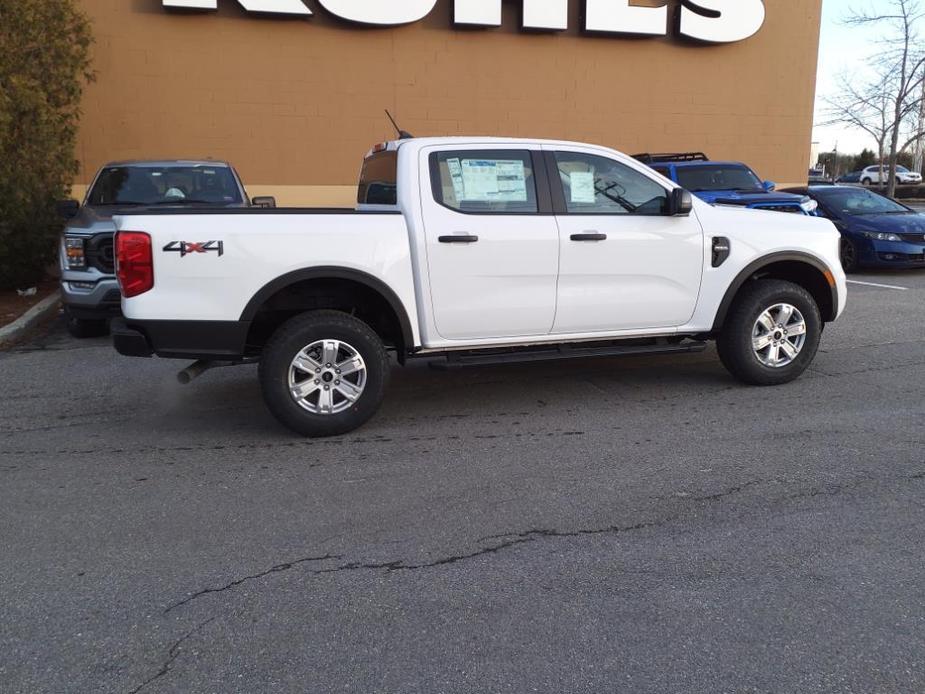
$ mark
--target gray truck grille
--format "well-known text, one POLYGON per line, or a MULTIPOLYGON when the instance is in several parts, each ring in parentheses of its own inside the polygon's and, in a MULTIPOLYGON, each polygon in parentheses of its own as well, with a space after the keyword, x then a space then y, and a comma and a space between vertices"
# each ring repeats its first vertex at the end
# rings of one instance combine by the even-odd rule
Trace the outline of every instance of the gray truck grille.
POLYGON ((95 235, 86 243, 86 256, 88 264, 104 274, 114 274, 114 250, 113 233, 95 235))

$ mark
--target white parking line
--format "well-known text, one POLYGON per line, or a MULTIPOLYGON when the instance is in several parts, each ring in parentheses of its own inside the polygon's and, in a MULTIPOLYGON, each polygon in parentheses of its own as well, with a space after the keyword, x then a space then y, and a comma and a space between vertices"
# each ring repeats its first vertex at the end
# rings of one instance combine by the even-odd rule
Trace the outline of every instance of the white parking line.
POLYGON ((850 284, 854 284, 873 287, 896 290, 901 291, 907 291, 908 288, 898 286, 882 284, 874 283, 852 280, 846 280, 850 284))

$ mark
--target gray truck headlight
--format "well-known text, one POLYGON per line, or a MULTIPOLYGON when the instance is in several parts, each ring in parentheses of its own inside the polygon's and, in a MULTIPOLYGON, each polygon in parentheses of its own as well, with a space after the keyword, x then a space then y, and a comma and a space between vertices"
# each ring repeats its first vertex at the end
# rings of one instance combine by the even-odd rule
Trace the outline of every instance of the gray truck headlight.
POLYGON ((68 269, 83 269, 87 267, 84 240, 79 238, 67 238, 64 243, 68 269))
POLYGON ((801 208, 808 214, 815 212, 819 206, 817 201, 807 197, 802 200, 800 204, 801 208))

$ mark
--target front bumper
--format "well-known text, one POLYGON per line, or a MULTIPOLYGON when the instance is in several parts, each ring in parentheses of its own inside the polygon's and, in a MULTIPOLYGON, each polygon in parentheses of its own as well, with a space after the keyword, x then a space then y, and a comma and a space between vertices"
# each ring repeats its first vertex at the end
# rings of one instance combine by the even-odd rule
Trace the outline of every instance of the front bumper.
POLYGON ((113 317, 121 314, 121 295, 118 283, 115 277, 107 276, 99 276, 95 277, 89 273, 72 271, 63 273, 61 284, 62 301, 69 313, 76 318, 84 318, 88 319, 113 317))
POLYGON ((899 269, 918 268, 925 268, 925 245, 904 242, 867 240, 867 242, 859 255, 859 264, 866 266, 891 267, 899 269))

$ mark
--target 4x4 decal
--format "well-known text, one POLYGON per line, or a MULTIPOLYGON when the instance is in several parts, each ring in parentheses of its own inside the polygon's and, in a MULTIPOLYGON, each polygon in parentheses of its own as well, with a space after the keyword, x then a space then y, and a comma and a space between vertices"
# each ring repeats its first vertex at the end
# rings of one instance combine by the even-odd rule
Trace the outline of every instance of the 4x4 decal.
POLYGON ((223 241, 192 242, 174 241, 167 244, 163 249, 164 252, 175 252, 179 253, 181 258, 193 253, 202 253, 215 252, 221 257, 224 253, 224 245, 223 241))

